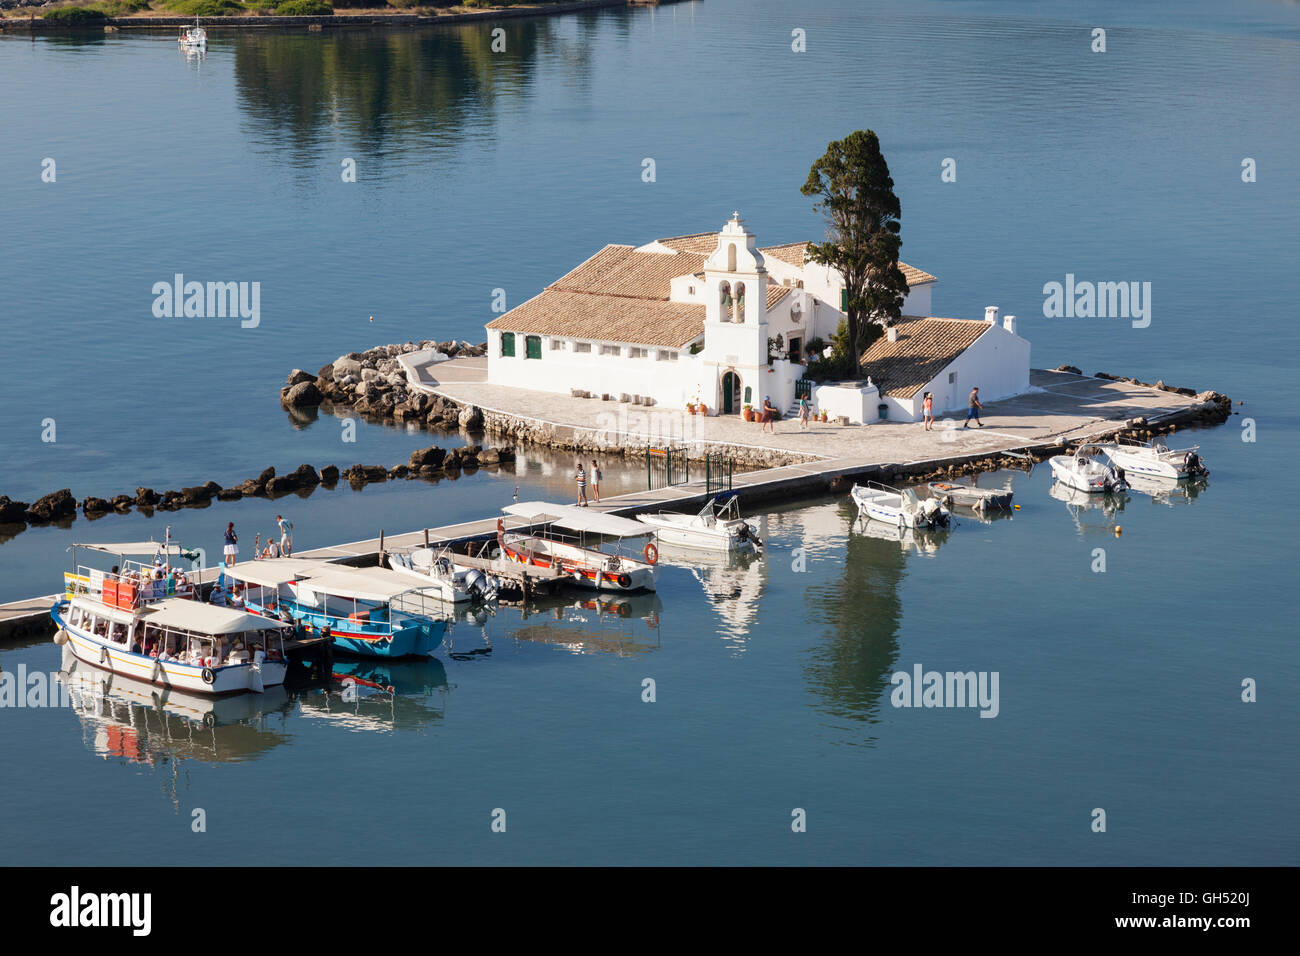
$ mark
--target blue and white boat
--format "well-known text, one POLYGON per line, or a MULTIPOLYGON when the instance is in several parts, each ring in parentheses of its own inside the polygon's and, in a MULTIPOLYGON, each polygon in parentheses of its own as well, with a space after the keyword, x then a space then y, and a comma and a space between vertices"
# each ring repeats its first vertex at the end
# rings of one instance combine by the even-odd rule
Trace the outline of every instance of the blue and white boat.
POLYGON ((250 613, 302 625, 308 632, 332 635, 336 650, 361 656, 389 658, 423 657, 432 654, 442 643, 446 628, 446 607, 435 592, 413 585, 411 578, 383 568, 355 568, 313 559, 283 558, 247 562, 223 569, 221 585, 232 585, 227 600, 250 613))

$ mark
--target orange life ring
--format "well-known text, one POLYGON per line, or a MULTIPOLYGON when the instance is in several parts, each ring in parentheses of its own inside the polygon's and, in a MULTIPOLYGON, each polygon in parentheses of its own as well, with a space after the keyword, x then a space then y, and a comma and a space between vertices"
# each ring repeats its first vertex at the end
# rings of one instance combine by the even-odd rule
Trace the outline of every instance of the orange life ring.
POLYGON ((647 542, 643 553, 648 564, 655 565, 658 559, 658 553, 657 548, 653 542, 647 542))

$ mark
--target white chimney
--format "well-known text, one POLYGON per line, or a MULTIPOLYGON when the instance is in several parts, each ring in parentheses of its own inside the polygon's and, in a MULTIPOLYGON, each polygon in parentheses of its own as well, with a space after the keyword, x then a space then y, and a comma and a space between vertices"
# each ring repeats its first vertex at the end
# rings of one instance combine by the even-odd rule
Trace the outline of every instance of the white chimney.
POLYGON ((1006 315, 1003 320, 1003 325, 1005 330, 1015 335, 1017 331, 1016 324, 1016 317, 1013 315, 1006 315))
POLYGON ((998 320, 998 315, 999 309, 995 306, 990 306, 985 308, 985 320, 990 324, 996 325, 998 320))
POLYGON ((896 326, 889 326, 886 331, 887 335, 887 340, 890 342, 897 342, 898 338, 898 330, 896 326))

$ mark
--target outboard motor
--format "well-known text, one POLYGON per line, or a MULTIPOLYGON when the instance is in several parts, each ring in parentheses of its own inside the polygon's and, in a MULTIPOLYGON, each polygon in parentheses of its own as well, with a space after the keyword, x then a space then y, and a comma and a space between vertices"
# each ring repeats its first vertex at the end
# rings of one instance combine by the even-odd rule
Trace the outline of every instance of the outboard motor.
POLYGON ((1107 491, 1121 491, 1127 489, 1125 477, 1125 472, 1123 468, 1117 466, 1110 469, 1107 491))
POLYGON ((1198 453, 1194 452, 1189 452, 1186 457, 1185 462, 1185 470, 1187 475, 1194 477, 1208 476, 1208 470, 1198 453))
POLYGON ((756 548, 761 550, 763 543, 754 531, 753 527, 746 522, 741 527, 738 536, 741 541, 747 540, 752 541, 756 548))

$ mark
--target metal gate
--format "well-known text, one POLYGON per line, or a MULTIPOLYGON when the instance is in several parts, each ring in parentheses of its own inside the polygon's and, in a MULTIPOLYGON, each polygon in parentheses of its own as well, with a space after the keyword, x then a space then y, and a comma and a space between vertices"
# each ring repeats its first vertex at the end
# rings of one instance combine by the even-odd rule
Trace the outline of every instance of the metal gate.
POLYGON ((670 447, 661 447, 647 446, 646 453, 647 485, 648 490, 687 483, 690 479, 688 454, 686 446, 670 447))
POLYGON ((732 489, 733 459, 724 457, 719 453, 708 453, 705 457, 705 472, 706 494, 732 489))

